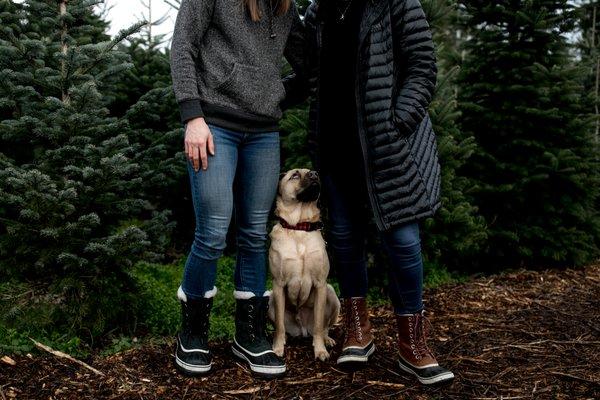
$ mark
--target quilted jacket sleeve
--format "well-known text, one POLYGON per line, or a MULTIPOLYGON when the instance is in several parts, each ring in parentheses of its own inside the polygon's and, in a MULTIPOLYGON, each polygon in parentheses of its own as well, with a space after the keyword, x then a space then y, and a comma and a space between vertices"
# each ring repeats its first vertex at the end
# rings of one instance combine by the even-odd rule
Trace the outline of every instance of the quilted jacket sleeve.
POLYGON ((432 99, 435 88, 437 71, 434 49, 431 32, 424 12, 419 0, 392 0, 392 15, 394 50, 395 58, 398 59, 397 65, 401 66, 396 83, 394 105, 394 122, 401 135, 409 135, 414 132, 427 114, 427 109, 432 99))

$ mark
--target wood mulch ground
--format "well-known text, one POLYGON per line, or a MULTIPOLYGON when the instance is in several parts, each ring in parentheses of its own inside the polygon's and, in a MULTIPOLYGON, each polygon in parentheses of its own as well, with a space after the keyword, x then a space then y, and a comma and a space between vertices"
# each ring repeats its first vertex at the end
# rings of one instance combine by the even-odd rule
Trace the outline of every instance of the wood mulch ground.
MULTIPOLYGON (((393 318, 389 308, 373 309, 377 351, 369 368, 353 373, 340 372, 333 362, 314 362, 309 342, 294 342, 287 349, 288 373, 285 378, 269 382, 255 379, 231 357, 227 344, 214 344, 216 362, 213 375, 203 378, 186 378, 179 375, 172 366, 172 346, 144 347, 108 357, 97 356, 85 361, 105 375, 101 377, 75 363, 46 354, 28 356, 11 356, 16 365, 0 362, 0 399, 238 399, 387 399, 600 399, 600 264, 577 270, 532 272, 523 271, 479 279, 463 284, 445 286, 426 293, 429 314, 434 330, 430 343, 437 353, 441 362, 453 370, 457 377, 452 385, 440 388, 424 388, 398 370, 395 360, 393 318)), ((339 353, 339 346, 332 351, 333 360, 339 353)))

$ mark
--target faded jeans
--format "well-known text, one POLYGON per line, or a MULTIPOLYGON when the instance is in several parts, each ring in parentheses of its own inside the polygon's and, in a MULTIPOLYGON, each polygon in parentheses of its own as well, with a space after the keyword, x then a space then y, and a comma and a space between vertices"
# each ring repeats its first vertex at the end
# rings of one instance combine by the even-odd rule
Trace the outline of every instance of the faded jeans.
MULTIPOLYGON (((328 206, 330 222, 330 240, 342 298, 357 297, 366 297, 368 286, 366 248, 366 237, 368 221, 372 214, 367 195, 363 177, 349 173, 350 177, 333 174, 329 174, 324 177, 324 185, 328 206)), ((423 276, 423 267, 418 222, 407 223, 379 233, 390 261, 389 280, 389 294, 396 314, 410 314, 420 312, 423 308, 422 296, 423 276)))
POLYGON ((209 156, 207 170, 195 171, 188 160, 188 167, 196 224, 194 240, 187 259, 183 276, 182 288, 187 297, 194 299, 200 298, 215 286, 217 262, 222 255, 226 245, 226 238, 232 215, 235 211, 237 248, 236 265, 234 279, 236 290, 252 292, 256 295, 263 295, 266 283, 266 246, 268 217, 277 191, 280 163, 279 132, 249 133, 232 131, 210 125, 215 145, 215 156, 209 156))

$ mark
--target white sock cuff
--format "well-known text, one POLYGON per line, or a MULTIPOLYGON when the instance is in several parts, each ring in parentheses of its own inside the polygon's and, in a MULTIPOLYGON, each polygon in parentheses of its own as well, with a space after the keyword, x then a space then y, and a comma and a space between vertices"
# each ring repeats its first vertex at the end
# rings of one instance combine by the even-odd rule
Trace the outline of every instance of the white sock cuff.
MULTIPOLYGON (((177 291, 177 295, 178 299, 184 302, 187 302, 187 296, 183 290, 181 286, 180 286, 177 291)), ((214 297, 217 293, 218 289, 215 285, 211 290, 205 292, 203 297, 206 298, 210 298, 214 297)))
POLYGON ((183 290, 181 286, 180 286, 177 291, 177 297, 180 301, 187 302, 187 297, 183 290))
MULTIPOLYGON (((233 293, 235 299, 240 299, 244 300, 249 299, 256 296, 255 295, 254 293, 249 291, 239 291, 235 290, 233 293)), ((272 292, 268 290, 264 292, 263 296, 270 297, 272 292)))
POLYGON ((217 294, 218 290, 216 286, 214 286, 213 289, 210 290, 206 292, 205 291, 204 298, 211 298, 215 296, 217 294))

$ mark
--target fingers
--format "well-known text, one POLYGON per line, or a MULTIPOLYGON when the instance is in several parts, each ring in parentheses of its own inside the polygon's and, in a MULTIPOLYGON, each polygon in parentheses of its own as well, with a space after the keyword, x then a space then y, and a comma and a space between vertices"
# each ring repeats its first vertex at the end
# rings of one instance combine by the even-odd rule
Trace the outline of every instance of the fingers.
POLYGON ((213 136, 212 134, 209 134, 208 139, 208 149, 211 156, 214 156, 215 154, 215 148, 213 136))
POLYGON ((208 168, 208 158, 215 155, 215 146, 214 139, 212 134, 206 125, 202 126, 195 125, 188 125, 185 138, 185 153, 192 164, 196 173, 201 169, 206 171, 208 168))
POLYGON ((192 156, 191 158, 194 170, 197 172, 199 171, 200 167, 200 161, 199 150, 198 146, 192 146, 192 156))
POLYGON ((200 158, 202 163, 202 169, 207 171, 208 165, 207 147, 207 143, 203 142, 202 141, 199 147, 200 154, 200 158))

